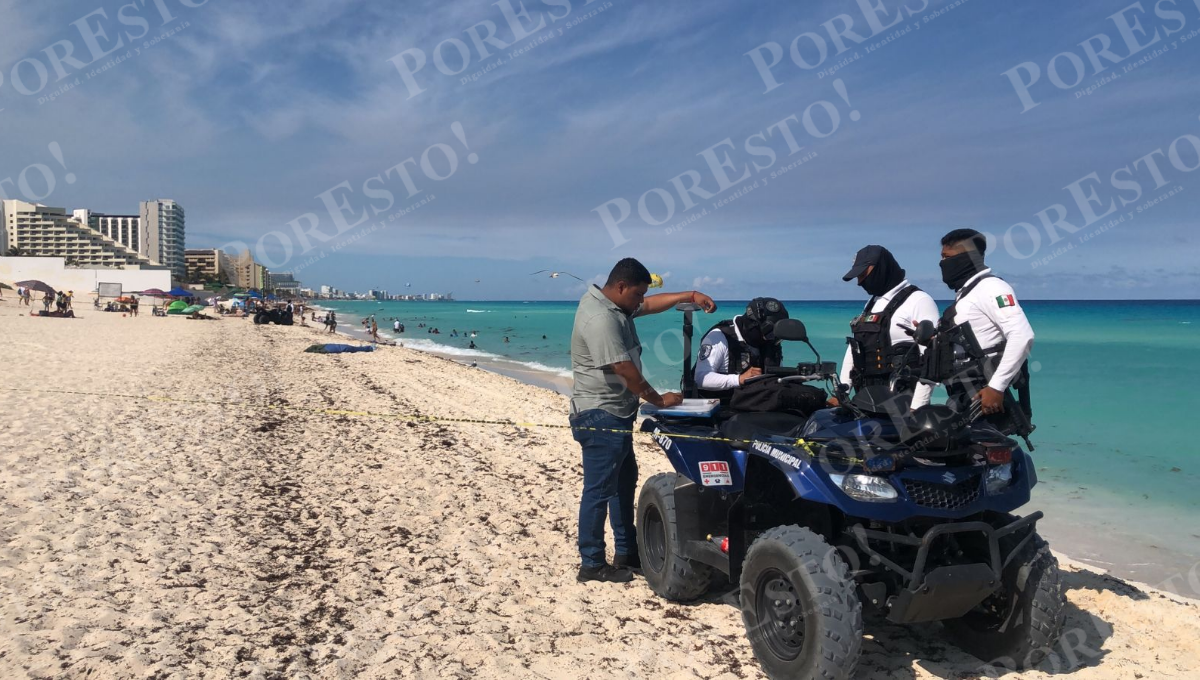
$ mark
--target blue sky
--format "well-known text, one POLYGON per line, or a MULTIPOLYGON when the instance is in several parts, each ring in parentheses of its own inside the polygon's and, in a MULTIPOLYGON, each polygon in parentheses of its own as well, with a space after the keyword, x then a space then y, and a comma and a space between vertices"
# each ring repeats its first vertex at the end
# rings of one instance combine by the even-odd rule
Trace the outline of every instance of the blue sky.
POLYGON ((120 2, 4 3, 8 39, 0 48, 3 190, 17 198, 22 170, 34 195, 46 192, 27 167, 42 163, 57 179, 44 203, 121 213, 150 197, 175 198, 188 210, 188 247, 215 247, 238 241, 257 247, 261 258, 313 286, 454 291, 458 298, 563 299, 579 296, 576 281, 526 276, 543 267, 599 278, 619 257, 634 256, 668 277, 668 288, 702 286, 717 297, 858 298, 860 290, 839 280, 858 248, 871 242, 890 246, 913 279, 943 298, 937 265, 939 236, 966 224, 998 236, 990 262, 1028 298, 1200 298, 1196 214, 1200 172, 1176 169, 1200 165, 1190 134, 1200 142, 1200 32, 1200 1, 1045 3, 1028 0, 843 0, 797 4, 604 0, 372 2, 263 1, 127 0, 120 2), (1029 61, 1041 72, 1027 93, 1038 105, 1027 110, 1006 72, 1029 61), (595 209, 622 198, 632 206, 617 243, 595 209), (1102 33, 1116 62, 1096 74, 1081 43, 1102 33), (672 180, 689 170, 707 195, 690 210, 672 180), (781 47, 772 90, 748 53, 771 57, 769 42, 781 47), (1076 232, 1047 230, 1038 213, 1058 204, 1076 232), (469 31, 486 38, 486 21, 505 47, 482 59, 469 31), (653 226, 638 215, 642 195, 652 221, 665 217, 664 193, 676 205, 670 220, 653 226), (420 167, 423 152, 434 175, 448 174, 447 147, 458 164, 448 179, 430 180, 420 167), (790 129, 802 151, 793 154, 776 123, 794 115, 790 129), (1080 91, 1148 56, 1154 57, 1087 94, 1080 91), (726 188, 703 154, 706 148, 730 180, 749 178, 726 188), (1158 161, 1163 187, 1146 166, 1130 165, 1150 153, 1158 161), (70 42, 80 68, 51 60, 70 42), (1090 224, 1080 204, 1094 191, 1093 214, 1113 213, 1090 224), (1141 195, 1109 179, 1124 166, 1141 195), (394 167, 411 158, 412 196, 394 167), (142 51, 89 78, 88 73, 133 48, 142 51), (342 204, 344 225, 367 219, 341 233, 329 206, 342 204), (416 86, 415 94, 395 61, 404 52, 416 86), (775 179, 770 174, 815 151, 816 156, 775 179), (289 221, 314 228, 305 245, 289 221), (462 80, 498 59, 505 61, 471 82, 462 80), (366 197, 368 187, 393 193, 388 201, 366 197), (62 165, 47 151, 50 141, 62 145, 62 165), (829 76, 821 73, 858 53, 859 57, 829 76), (749 155, 745 144, 755 133, 760 156, 749 155), (757 180, 758 188, 714 208, 757 180), (708 206, 709 214, 667 233, 708 206), (513 22, 530 36, 515 42, 513 22), (813 134, 801 124, 808 108, 813 134))

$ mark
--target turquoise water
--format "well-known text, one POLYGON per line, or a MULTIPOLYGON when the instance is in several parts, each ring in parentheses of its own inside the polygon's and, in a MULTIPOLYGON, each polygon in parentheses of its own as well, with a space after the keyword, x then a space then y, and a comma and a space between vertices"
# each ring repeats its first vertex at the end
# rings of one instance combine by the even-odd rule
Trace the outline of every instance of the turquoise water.
MULTIPOLYGON (((1042 481, 1042 499, 1050 488, 1059 500, 1070 497, 1099 514, 1127 516, 1150 514, 1165 535, 1170 524, 1193 522, 1200 505, 1200 458, 1191 425, 1200 401, 1195 396, 1200 374, 1200 302, 1156 301, 1087 302, 1025 301, 1024 306, 1038 336, 1032 353, 1035 456, 1042 481)), ((479 358, 500 357, 569 376, 569 342, 575 302, 332 302, 343 328, 374 312, 382 330, 391 335, 391 317, 399 318, 408 328, 402 339, 408 345, 479 358), (450 338, 451 331, 477 330, 477 352, 465 349, 471 338, 450 338), (423 322, 443 331, 435 337, 416 327, 423 322)), ((681 313, 669 312, 637 320, 647 378, 659 389, 678 387, 682 357, 681 313)), ((787 302, 789 312, 805 321, 814 344, 825 360, 842 361, 849 320, 861 310, 861 302, 787 302)), ((695 351, 700 336, 712 323, 744 310, 744 302, 728 301, 715 316, 698 315, 695 351)), ((1188 554, 1200 555, 1195 529, 1163 538, 1188 554)), ((812 360, 808 348, 792 343, 785 350, 786 361, 812 360)))

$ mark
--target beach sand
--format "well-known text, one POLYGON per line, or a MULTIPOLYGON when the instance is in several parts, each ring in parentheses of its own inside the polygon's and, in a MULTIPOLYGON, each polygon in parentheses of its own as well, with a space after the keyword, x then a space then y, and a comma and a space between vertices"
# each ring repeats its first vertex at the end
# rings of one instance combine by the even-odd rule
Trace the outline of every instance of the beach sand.
MULTIPOLYGON (((329 340, 315 328, 255 326, 247 320, 200 321, 84 311, 74 320, 28 318, 10 299, 0 304, 5 416, 0 423, 0 677, 541 677, 761 678, 729 595, 717 591, 698 604, 676 605, 655 597, 640 578, 629 585, 576 583, 575 525, 580 481, 578 448, 566 431, 311 412, 319 409, 565 424, 566 399, 559 394, 423 353, 391 347, 369 354, 325 355, 303 353, 308 344, 329 340)), ((1078 565, 1067 568, 1069 648, 1039 669, 1003 677, 1100 679, 1195 677, 1200 664, 1200 609, 1194 601, 1123 582, 1078 565)), ((986 678, 981 662, 940 641, 938 625, 900 627, 871 613, 858 678, 986 678)), ((642 479, 669 468, 654 446, 640 439, 637 448, 642 479)))

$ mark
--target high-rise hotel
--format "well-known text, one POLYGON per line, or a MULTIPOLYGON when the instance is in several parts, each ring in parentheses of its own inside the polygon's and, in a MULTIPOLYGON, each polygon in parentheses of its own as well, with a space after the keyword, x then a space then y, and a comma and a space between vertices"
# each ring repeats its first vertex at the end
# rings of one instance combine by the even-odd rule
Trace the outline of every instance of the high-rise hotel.
POLYGON ((183 280, 186 275, 184 252, 185 230, 185 214, 183 208, 172 199, 141 201, 139 214, 109 215, 78 208, 68 217, 65 210, 17 200, 3 200, 0 218, 0 255, 15 249, 25 256, 63 256, 73 264, 86 267, 128 265, 132 264, 169 267, 175 280, 183 280))

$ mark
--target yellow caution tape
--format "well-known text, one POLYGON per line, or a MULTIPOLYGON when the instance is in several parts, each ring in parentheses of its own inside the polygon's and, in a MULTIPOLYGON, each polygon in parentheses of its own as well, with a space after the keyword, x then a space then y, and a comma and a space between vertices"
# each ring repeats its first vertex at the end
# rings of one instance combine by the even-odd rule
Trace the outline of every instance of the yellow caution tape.
MULTIPOLYGON (((716 442, 730 444, 753 444, 758 443, 769 446, 779 446, 782 442, 730 438, 659 431, 654 433, 610 428, 580 427, 565 425, 506 420, 497 420, 424 415, 316 408, 242 401, 222 401, 173 397, 162 395, 137 395, 69 390, 8 388, 0 388, 1 391, 89 396, 163 402, 282 411, 289 411, 314 415, 383 418, 396 419, 408 422, 426 422, 512 426, 528 428, 561 429, 652 436, 662 436, 672 439, 716 442)), ((790 446, 803 448, 812 456, 817 456, 817 445, 802 438, 797 440, 790 446)), ((851 462, 857 462, 852 458, 846 459, 851 462)))

